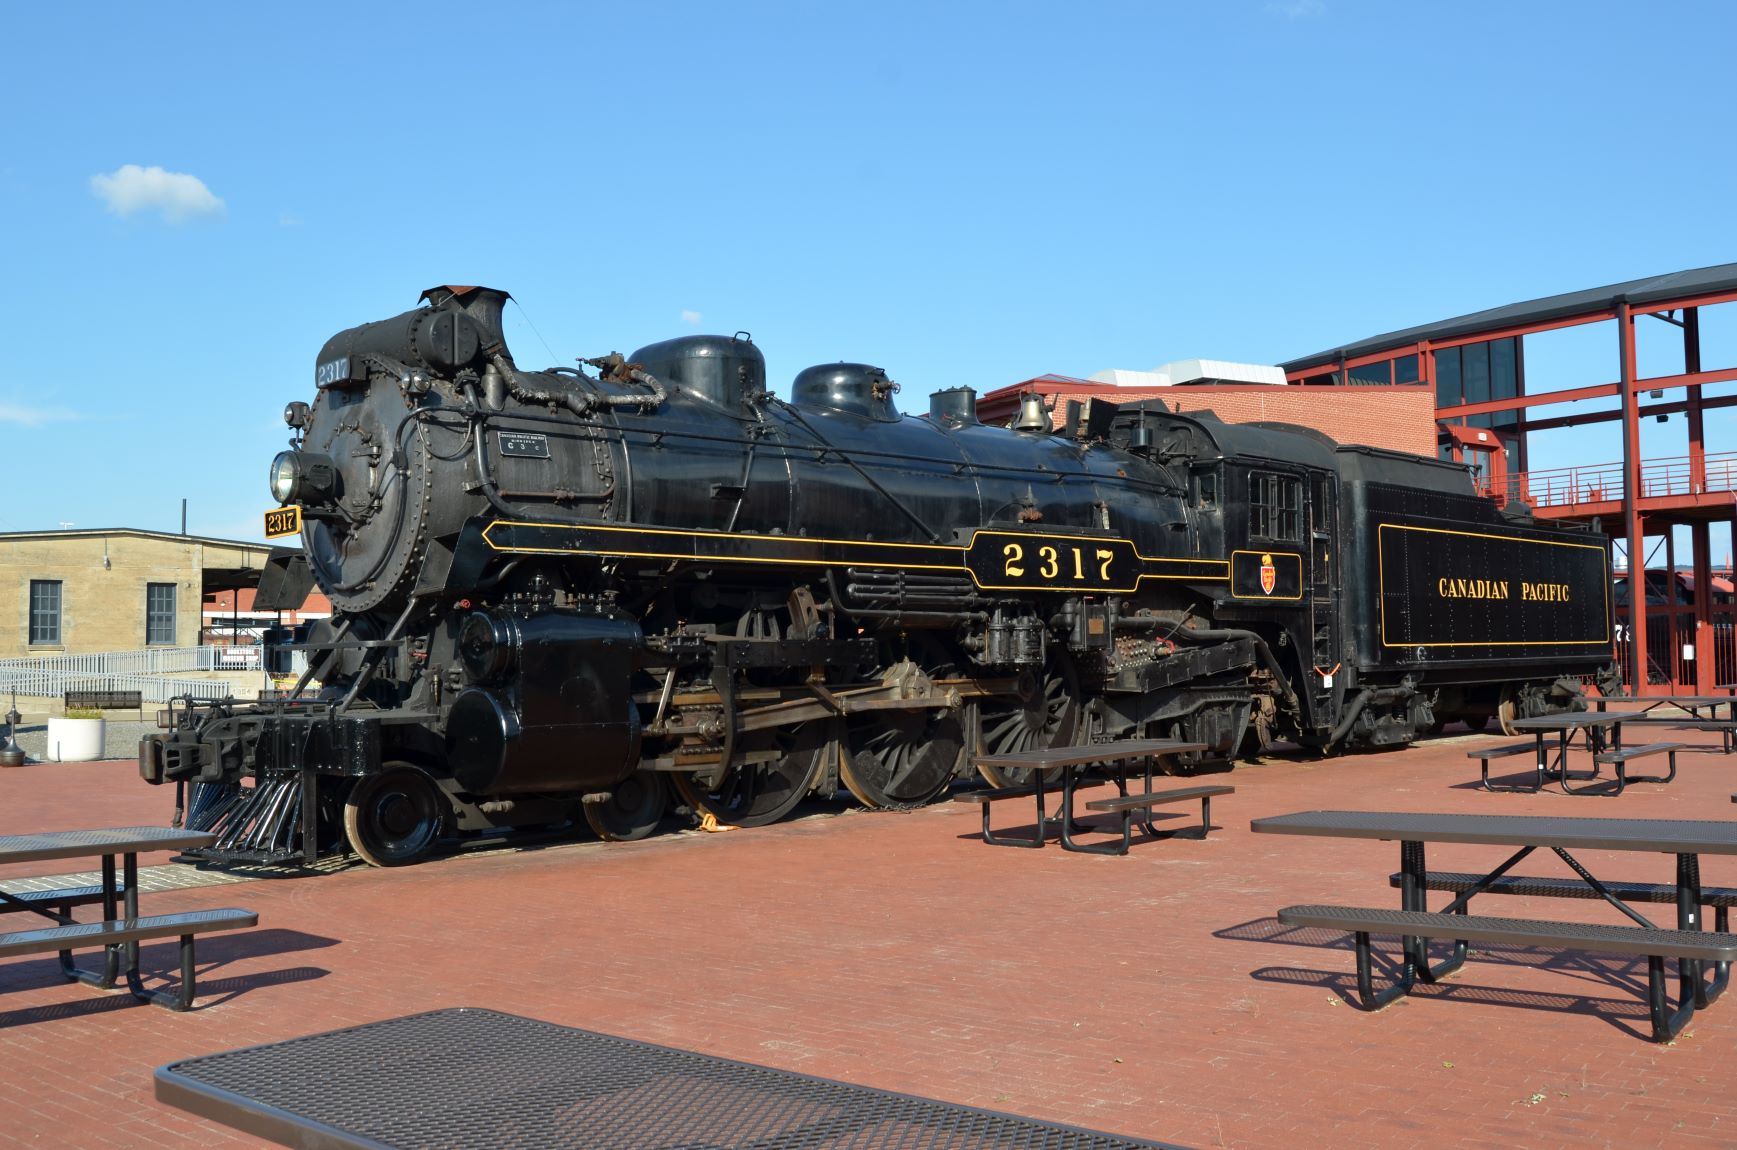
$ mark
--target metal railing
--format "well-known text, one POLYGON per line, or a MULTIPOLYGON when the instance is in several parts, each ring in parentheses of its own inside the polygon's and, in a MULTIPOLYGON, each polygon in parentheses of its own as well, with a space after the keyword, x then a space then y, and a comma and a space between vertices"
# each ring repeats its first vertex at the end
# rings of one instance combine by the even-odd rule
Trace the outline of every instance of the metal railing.
MULTIPOLYGON (((1620 461, 1509 475, 1483 475, 1476 481, 1479 494, 1522 499, 1537 507, 1545 507, 1618 501, 1623 497, 1623 466, 1620 461)), ((1642 498, 1698 494, 1703 492, 1737 490, 1737 452, 1706 454, 1704 483, 1695 483, 1689 456, 1663 457, 1641 461, 1640 494, 1642 498)))

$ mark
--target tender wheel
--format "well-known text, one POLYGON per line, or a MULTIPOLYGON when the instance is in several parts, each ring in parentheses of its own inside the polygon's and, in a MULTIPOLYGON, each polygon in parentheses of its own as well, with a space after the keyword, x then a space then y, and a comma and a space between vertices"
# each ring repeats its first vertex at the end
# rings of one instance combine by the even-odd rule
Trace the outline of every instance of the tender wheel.
POLYGON ((765 826, 786 816, 811 790, 838 736, 839 724, 833 720, 821 720, 739 737, 737 762, 719 771, 675 774, 672 780, 677 791, 692 808, 709 812, 718 822, 743 827, 765 826))
MULTIPOLYGON (((1054 650, 1041 673, 1029 670, 1020 674, 1017 699, 985 699, 978 704, 982 753, 1004 754, 1073 744, 1079 731, 1079 683, 1074 663, 1065 651, 1054 650)), ((1030 779, 1030 769, 980 768, 980 774, 994 787, 1025 785, 1030 779)), ((1045 783, 1059 782, 1060 769, 1046 774, 1045 783)))
POLYGON ((657 828, 667 805, 667 788, 660 773, 637 770, 615 785, 609 798, 603 801, 581 803, 587 823, 599 838, 608 841, 635 841, 645 838, 657 828))
POLYGON ((1486 714, 1480 715, 1470 715, 1461 717, 1463 724, 1468 732, 1477 733, 1484 731, 1489 724, 1490 716, 1486 714))
POLYGON ((429 776, 410 763, 387 763, 380 773, 359 778, 346 799, 343 814, 344 833, 351 849, 367 863, 382 867, 404 866, 425 859, 441 835, 450 805, 429 776))
MULTIPOLYGON (((853 795, 870 807, 899 809, 919 806, 931 800, 948 786, 965 756, 964 727, 959 709, 941 706, 907 711, 867 711, 847 718, 844 752, 840 757, 840 778, 853 795)), ((939 642, 919 634, 912 636, 905 658, 933 680, 952 676, 954 663, 939 642)), ((898 674, 900 660, 889 658, 885 673, 898 674)))

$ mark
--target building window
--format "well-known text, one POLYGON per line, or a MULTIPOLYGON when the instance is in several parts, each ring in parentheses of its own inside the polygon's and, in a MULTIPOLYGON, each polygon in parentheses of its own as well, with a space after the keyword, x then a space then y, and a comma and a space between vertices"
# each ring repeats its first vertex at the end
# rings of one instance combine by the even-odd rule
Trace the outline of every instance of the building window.
POLYGON ((1294 477, 1255 472, 1250 477, 1251 535, 1271 540, 1297 542, 1301 541, 1301 482, 1294 477))
MULTIPOLYGON (((1519 361, 1520 348, 1517 336, 1443 349, 1436 352, 1437 407, 1447 407, 1512 399, 1521 395, 1519 361)), ((1463 418, 1464 425, 1477 428, 1518 429, 1518 412, 1479 414, 1463 418)))
POLYGON ((1348 369, 1349 382, 1354 385, 1387 385, 1392 383, 1392 360, 1381 360, 1371 363, 1352 367, 1348 369))
POLYGON ((146 645, 173 645, 175 641, 175 583, 149 583, 147 587, 146 612, 146 645))
POLYGON ((62 584, 59 580, 31 580, 29 587, 29 644, 61 644, 62 584))

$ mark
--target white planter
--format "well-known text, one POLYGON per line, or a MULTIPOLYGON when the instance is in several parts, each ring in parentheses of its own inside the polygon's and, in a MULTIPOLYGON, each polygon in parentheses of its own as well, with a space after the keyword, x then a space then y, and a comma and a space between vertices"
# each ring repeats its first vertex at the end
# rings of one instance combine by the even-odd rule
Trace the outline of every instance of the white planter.
POLYGON ((59 762, 80 762, 96 760, 103 758, 105 740, 105 720, 101 718, 92 719, 78 718, 49 717, 45 760, 59 762))

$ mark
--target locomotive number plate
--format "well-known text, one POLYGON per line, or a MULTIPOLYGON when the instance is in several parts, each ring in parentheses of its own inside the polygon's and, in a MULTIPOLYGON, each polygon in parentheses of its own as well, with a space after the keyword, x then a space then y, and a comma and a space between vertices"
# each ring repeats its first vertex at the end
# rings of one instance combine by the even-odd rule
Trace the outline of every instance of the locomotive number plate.
POLYGON ((1132 591, 1138 586, 1142 565, 1132 541, 1123 539, 976 531, 966 552, 966 567, 980 589, 1039 589, 1101 592, 1132 591))
POLYGON ((498 431, 499 453, 503 456, 546 459, 550 457, 550 450, 546 434, 537 433, 498 431))
POLYGON ((264 533, 267 538, 277 538, 299 533, 301 529, 301 514, 299 506, 289 506, 271 510, 264 513, 264 533))

